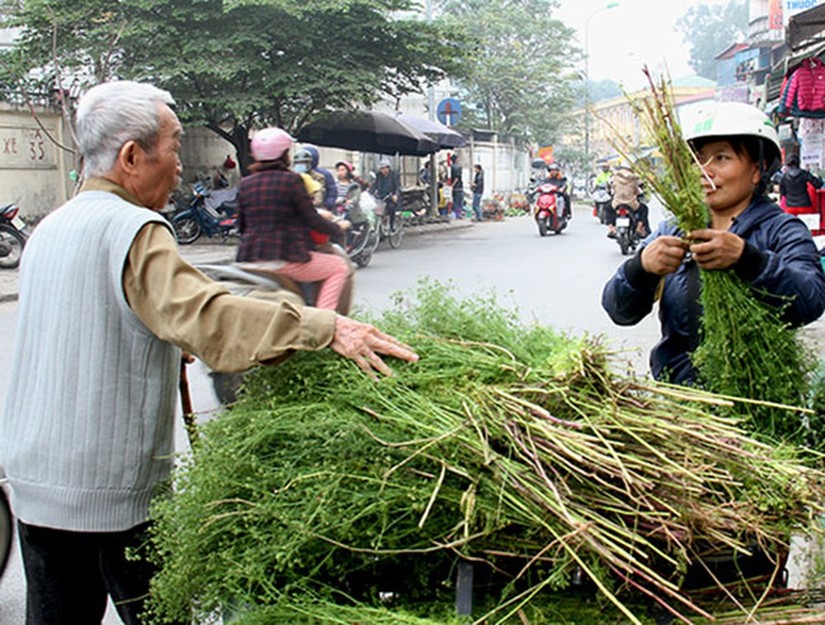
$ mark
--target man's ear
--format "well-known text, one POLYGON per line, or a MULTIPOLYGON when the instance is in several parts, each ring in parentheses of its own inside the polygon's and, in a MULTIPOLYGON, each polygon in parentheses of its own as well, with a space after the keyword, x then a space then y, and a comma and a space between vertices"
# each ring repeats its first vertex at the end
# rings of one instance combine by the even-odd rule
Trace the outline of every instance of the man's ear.
POLYGON ((134 140, 130 140, 122 145, 117 158, 117 162, 121 170, 126 173, 133 173, 137 169, 142 152, 142 148, 134 140))

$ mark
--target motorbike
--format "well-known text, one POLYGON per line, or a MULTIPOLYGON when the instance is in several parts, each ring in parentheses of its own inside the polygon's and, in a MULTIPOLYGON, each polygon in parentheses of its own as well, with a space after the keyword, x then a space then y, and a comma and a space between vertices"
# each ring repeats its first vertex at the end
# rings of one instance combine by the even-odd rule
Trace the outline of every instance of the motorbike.
POLYGON ((338 216, 350 221, 351 225, 344 237, 344 248, 350 260, 360 268, 366 267, 370 262, 373 254, 377 248, 380 241, 379 225, 377 221, 376 210, 377 202, 369 192, 363 191, 361 195, 357 206, 349 207, 343 204, 337 207, 338 216))
POLYGON ((534 217, 537 223, 540 236, 545 237, 551 230, 559 235, 567 226, 567 218, 564 214, 563 206, 559 199, 562 195, 562 191, 558 186, 546 181, 538 185, 535 194, 535 202, 534 217))
POLYGON ((218 237, 224 240, 230 237, 238 236, 237 219, 237 198, 238 188, 222 190, 209 190, 200 182, 193 185, 193 196, 184 209, 174 214, 171 218, 171 222, 178 240, 179 244, 191 244, 203 235, 210 237, 218 237))
MULTIPOLYGON (((276 276, 271 273, 236 264, 197 264, 197 268, 211 279, 219 282, 228 288, 233 295, 263 299, 271 301, 288 301, 297 305, 313 305, 315 291, 313 283, 300 283, 284 276, 276 276)), ((237 392, 243 381, 244 373, 227 373, 214 371, 210 373, 214 391, 219 401, 226 406, 235 403, 237 392)), ((340 300, 337 314, 348 315, 351 309, 352 283, 347 287, 348 295, 340 300)), ((347 252, 333 244, 333 252, 345 257, 347 252)))
POLYGON ((616 240, 620 247, 622 255, 629 255, 634 253, 641 240, 637 227, 637 221, 633 212, 628 205, 621 205, 616 208, 616 240))
POLYGON ((597 185, 593 192, 592 196, 594 203, 594 216, 598 217, 601 224, 606 224, 606 217, 605 210, 609 205, 612 200, 609 189, 607 184, 603 183, 598 185, 597 185))
POLYGON ((363 268, 367 266, 370 262, 373 254, 378 246, 380 237, 377 224, 368 221, 357 224, 353 224, 347 234, 347 242, 345 248, 349 257, 358 267, 363 268))
POLYGON ((19 210, 17 205, 10 203, 0 207, 0 268, 11 269, 18 267, 27 236, 25 222, 18 216, 19 210))

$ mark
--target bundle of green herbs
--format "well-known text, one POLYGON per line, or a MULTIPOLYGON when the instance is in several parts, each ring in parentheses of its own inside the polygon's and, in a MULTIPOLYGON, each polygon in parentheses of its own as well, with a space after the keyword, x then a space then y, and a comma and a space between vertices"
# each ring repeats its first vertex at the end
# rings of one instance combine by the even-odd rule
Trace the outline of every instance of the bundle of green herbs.
MULTIPOLYGON (((803 425, 805 421, 798 412, 778 408, 774 405, 804 406, 810 377, 817 360, 795 332, 781 317, 781 303, 770 302, 737 276, 733 270, 701 270, 701 304, 703 308, 700 346, 692 355, 702 386, 715 393, 758 400, 754 404, 735 403, 733 408, 749 430, 767 439, 809 442, 812 436, 803 425)), ((685 139, 676 115, 671 85, 663 76, 657 82, 645 68, 650 88, 649 97, 629 100, 647 136, 653 137, 663 161, 647 159, 636 160, 633 167, 672 216, 683 233, 709 227, 710 216, 701 182, 702 167, 685 139)), ((632 146, 620 143, 616 146, 628 160, 632 160, 632 146)))
MULTIPOLYGON (((764 553, 775 559, 766 576, 778 574, 790 530, 810 530, 825 498, 825 475, 804 466, 793 447, 775 448, 753 440, 714 409, 731 403, 700 391, 662 386, 614 374, 611 353, 595 339, 567 337, 542 326, 521 324, 515 311, 500 307, 492 296, 456 300, 442 284, 422 284, 415 296, 398 296, 395 307, 375 322, 415 347, 422 359, 416 364, 394 363, 395 377, 375 382, 332 352, 301 353, 279 367, 261 369, 249 378, 237 405, 204 426, 200 441, 176 476, 175 495, 156 504, 153 543, 161 571, 152 584, 154 617, 206 619, 218 609, 232 623, 454 623, 456 566, 462 561, 474 563, 475 623, 588 623, 587 617, 561 618, 557 612, 574 579, 582 581, 604 622, 648 623, 640 599, 678 615, 712 616, 679 585, 702 565, 702 552, 764 553)), ((758 604, 769 579, 758 588, 746 583, 739 603, 758 604)), ((583 614, 594 606, 579 598, 573 602, 583 614)), ((711 577, 721 588, 731 581, 711 577)))

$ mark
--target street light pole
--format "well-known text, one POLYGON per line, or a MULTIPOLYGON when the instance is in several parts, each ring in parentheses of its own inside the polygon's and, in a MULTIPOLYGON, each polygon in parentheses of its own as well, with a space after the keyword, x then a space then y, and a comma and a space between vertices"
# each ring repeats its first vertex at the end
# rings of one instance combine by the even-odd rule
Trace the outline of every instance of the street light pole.
POLYGON ((584 44, 585 78, 585 152, 587 167, 591 168, 590 155, 590 111, 589 80, 589 26, 592 18, 599 13, 619 6, 619 2, 611 2, 606 5, 597 9, 589 14, 585 21, 584 44))

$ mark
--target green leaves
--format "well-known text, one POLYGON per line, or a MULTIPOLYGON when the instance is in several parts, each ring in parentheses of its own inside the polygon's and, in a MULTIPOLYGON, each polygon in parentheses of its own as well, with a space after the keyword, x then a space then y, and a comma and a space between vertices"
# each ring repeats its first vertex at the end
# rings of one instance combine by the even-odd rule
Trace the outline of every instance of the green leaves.
POLYGON ((548 328, 520 323, 517 312, 500 307, 492 296, 457 300, 446 285, 423 281, 416 295, 398 295, 393 310, 380 318, 379 326, 415 346, 422 360, 397 364, 395 377, 375 382, 329 350, 299 354, 276 368, 262 368, 250 377, 236 406, 206 424, 193 458, 177 475, 177 495, 156 505, 154 540, 163 569, 153 582, 153 603, 159 622, 209 614, 218 607, 241 623, 447 623, 453 610, 455 567, 458 557, 472 558, 480 588, 475 611, 479 623, 642 622, 631 588, 640 588, 687 616, 700 609, 698 600, 679 593, 678 580, 695 558, 727 549, 739 552, 756 542, 770 553, 781 551, 789 529, 806 525, 822 504, 825 475, 799 465, 795 448, 774 449, 749 439, 733 422, 712 413, 727 401, 706 394, 613 375, 606 348, 596 341, 562 336, 548 328), (570 614, 550 619, 545 612, 557 609, 575 570, 591 588, 573 594, 570 614), (603 612, 595 617, 582 611, 581 604, 599 594, 603 612))
POLYGON ((467 92, 465 109, 468 116, 467 123, 527 137, 541 144, 551 144, 564 130, 564 116, 573 103, 573 86, 576 81, 573 68, 580 54, 572 43, 573 31, 551 15, 556 4, 548 0, 532 0, 528 2, 515 2, 511 0, 491 0, 467 2, 445 1, 442 5, 453 31, 462 31, 471 45, 471 52, 463 59, 458 78, 461 85, 467 92))
POLYGON ((442 79, 456 64, 462 51, 439 23, 424 22, 408 11, 415 6, 405 0, 325 0, 301 3, 288 0, 120 0, 31 0, 9 23, 22 29, 19 42, 5 64, 17 78, 25 78, 49 92, 62 73, 63 82, 80 81, 84 86, 117 77, 150 81, 173 92, 181 119, 190 124, 202 124, 222 134, 243 151, 250 126, 272 124, 294 131, 324 110, 367 106, 383 96, 395 97, 423 89, 426 83, 442 79))

